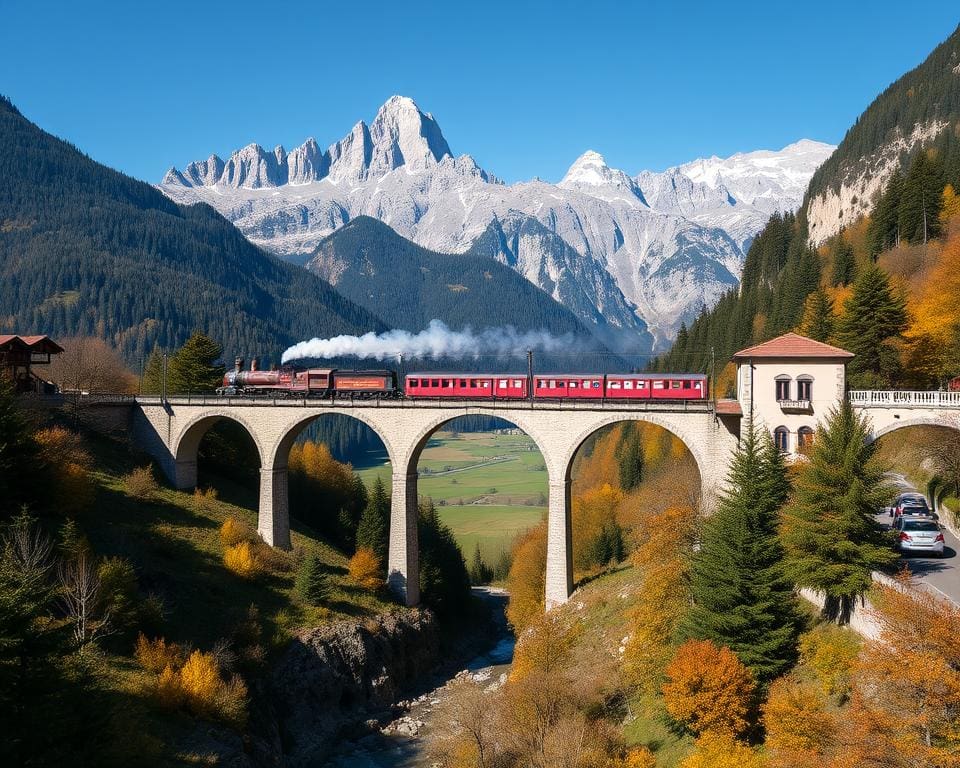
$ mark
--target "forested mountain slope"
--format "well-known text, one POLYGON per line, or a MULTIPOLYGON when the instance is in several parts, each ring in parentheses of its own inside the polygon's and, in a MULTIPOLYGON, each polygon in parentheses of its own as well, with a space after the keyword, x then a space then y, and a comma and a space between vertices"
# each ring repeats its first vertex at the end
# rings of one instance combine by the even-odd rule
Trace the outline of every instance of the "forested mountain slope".
MULTIPOLYGON (((951 302, 937 290, 949 281, 954 250, 960 247, 955 222, 960 209, 956 191, 960 186, 960 29, 934 50, 924 63, 885 90, 851 128, 833 156, 814 174, 804 205, 796 216, 773 216, 747 253, 740 290, 730 290, 711 311, 702 313, 688 329, 683 327, 673 348, 656 365, 668 368, 705 366, 713 348, 720 366, 737 350, 793 329, 860 353, 849 378, 853 386, 940 386, 951 376, 960 373, 960 328, 953 328, 951 302), (843 217, 824 219, 824 200, 833 205, 842 198, 843 217)), ((720 390, 730 387, 730 370, 720 381, 720 390)))
POLYGON ((25 119, 7 99, 0 101, 0 330, 63 335, 97 335, 108 339, 134 364, 156 344, 167 347, 182 343, 193 330, 202 329, 223 345, 225 355, 252 354, 277 357, 288 344, 313 336, 381 330, 384 326, 375 316, 337 294, 327 283, 299 268, 281 262, 249 243, 233 226, 207 205, 179 206, 152 187, 99 164, 25 119))
POLYGON ((819 244, 870 211, 874 197, 885 184, 896 168, 905 166, 921 146, 934 146, 955 177, 960 166, 958 123, 960 119, 960 26, 922 62, 923 63, 894 82, 876 98, 850 128, 832 156, 823 163, 812 177, 803 206, 807 216, 811 239, 819 244))
POLYGON ((440 319, 452 328, 511 325, 520 330, 547 330, 553 333, 590 337, 590 330, 569 310, 510 268, 488 257, 468 254, 442 254, 422 247, 402 237, 385 224, 371 217, 359 216, 322 241, 307 262, 307 268, 331 283, 339 293, 379 316, 392 327, 414 330, 425 328, 431 319, 440 319))

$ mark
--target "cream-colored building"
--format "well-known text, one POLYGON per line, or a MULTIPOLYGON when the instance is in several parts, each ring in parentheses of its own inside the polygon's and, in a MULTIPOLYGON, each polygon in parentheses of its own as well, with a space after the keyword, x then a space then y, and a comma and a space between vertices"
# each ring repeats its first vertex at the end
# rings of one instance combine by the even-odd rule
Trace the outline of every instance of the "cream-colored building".
POLYGON ((802 447, 809 442, 829 411, 842 401, 845 393, 845 366, 854 355, 845 350, 792 333, 789 333, 738 352, 732 357, 737 366, 737 394, 746 426, 752 415, 758 424, 770 430, 780 451, 790 456, 796 456, 802 447))

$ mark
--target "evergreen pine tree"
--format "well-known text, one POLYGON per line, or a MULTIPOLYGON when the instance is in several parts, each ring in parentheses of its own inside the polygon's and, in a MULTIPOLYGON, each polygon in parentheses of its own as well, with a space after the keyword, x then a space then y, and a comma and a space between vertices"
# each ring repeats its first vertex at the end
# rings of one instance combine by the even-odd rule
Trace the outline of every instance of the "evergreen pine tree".
POLYGON ((942 189, 941 172, 938 164, 930 158, 926 151, 920 151, 915 158, 903 183, 902 193, 898 209, 897 224, 902 237, 912 243, 921 243, 939 234, 939 214, 942 201, 942 189))
POLYGON ((357 528, 356 539, 356 548, 370 548, 377 556, 386 569, 389 539, 390 500, 383 482, 379 476, 375 480, 373 488, 357 528))
POLYGON ((470 583, 475 586, 489 583, 494 575, 491 570, 486 564, 483 559, 479 544, 477 541, 474 551, 471 564, 469 571, 470 583))
POLYGON ((163 391, 163 353, 159 347, 154 347, 153 351, 150 355, 144 369, 141 387, 141 393, 145 395, 160 395, 163 391))
POLYGON ((833 335, 836 323, 833 302, 823 288, 819 288, 807 297, 801 322, 798 328, 798 333, 814 340, 827 343, 833 335))
POLYGON ((890 341, 900 336, 907 326, 906 306, 903 296, 893 291, 886 273, 878 266, 872 265, 859 275, 853 286, 853 292, 844 305, 844 313, 839 326, 839 338, 841 345, 856 355, 848 366, 848 376, 855 385, 865 386, 888 385, 897 365, 896 353, 889 345, 890 341))
POLYGON ((869 431, 864 418, 856 414, 846 398, 828 416, 813 445, 808 462, 802 464, 795 479, 793 491, 782 515, 782 537, 787 554, 787 572, 794 584, 824 592, 827 596, 826 615, 843 623, 847 620, 855 599, 871 587, 873 571, 891 564, 897 557, 874 518, 877 510, 891 499, 891 491, 884 479, 883 469, 875 457, 875 444, 868 440, 869 431))
POLYGON ((419 510, 420 584, 422 600, 442 615, 461 613, 470 605, 470 579, 462 553, 451 530, 440 520, 432 499, 428 498, 421 503, 419 510))
POLYGON ((903 188, 903 177, 898 169, 890 178, 873 211, 868 229, 868 245, 871 257, 875 259, 879 253, 896 245, 900 238, 898 220, 898 214, 903 188))
POLYGON ((728 480, 729 489, 722 498, 716 512, 704 523, 700 546, 691 563, 690 585, 693 604, 681 627, 680 634, 687 638, 706 639, 730 647, 761 682, 768 682, 786 671, 795 660, 799 623, 793 585, 785 574, 784 555, 777 529, 779 511, 790 490, 783 460, 768 434, 761 435, 752 424, 734 456, 728 480))
POLYGON ((618 471, 620 488, 624 491, 631 491, 642 482, 644 460, 641 441, 638 429, 633 424, 626 433, 624 443, 620 446, 618 471))
POLYGON ((9 377, 0 374, 0 519, 17 511, 20 505, 28 500, 27 491, 31 484, 28 479, 36 466, 34 459, 37 449, 27 417, 18 404, 14 387, 9 377))
POLYGON ((180 394, 212 392, 222 385, 225 368, 219 360, 222 353, 221 347, 212 339, 201 332, 194 332, 188 340, 168 361, 168 393, 180 394))
POLYGON ((329 580, 318 557, 313 553, 309 553, 304 558, 298 570, 295 582, 295 587, 301 599, 312 605, 319 605, 328 598, 330 591, 329 580))
POLYGON ((833 251, 833 264, 831 278, 831 284, 834 286, 847 286, 853 281, 855 269, 855 255, 853 247, 843 238, 839 237, 833 251))

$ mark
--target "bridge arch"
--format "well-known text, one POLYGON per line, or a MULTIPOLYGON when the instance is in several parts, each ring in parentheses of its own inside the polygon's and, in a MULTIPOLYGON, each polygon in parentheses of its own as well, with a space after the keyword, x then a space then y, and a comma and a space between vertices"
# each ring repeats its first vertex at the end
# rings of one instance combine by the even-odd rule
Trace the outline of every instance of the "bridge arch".
POLYGON ((604 427, 621 423, 647 423, 660 427, 680 440, 694 459, 700 475, 701 486, 709 475, 707 471, 707 459, 702 450, 701 442, 670 419, 653 412, 641 413, 613 413, 603 415, 588 426, 575 434, 563 459, 563 478, 567 483, 572 479, 571 474, 575 458, 584 444, 591 436, 604 427))
POLYGON ((928 426, 960 430, 960 417, 945 418, 943 414, 931 414, 915 415, 910 418, 892 420, 878 428, 871 428, 869 438, 870 442, 875 442, 882 437, 898 430, 910 427, 928 426))
POLYGON ((282 425, 280 437, 273 445, 267 456, 267 460, 264 466, 277 470, 286 468, 290 451, 300 433, 313 422, 328 416, 338 416, 358 421, 367 426, 382 442, 392 464, 396 459, 396 450, 390 438, 388 431, 380 424, 361 409, 330 408, 313 410, 302 416, 297 415, 282 425))
POLYGON ((241 425, 256 447, 261 470, 265 465, 266 452, 257 429, 240 414, 236 413, 235 409, 216 409, 205 411, 189 419, 178 432, 171 445, 171 451, 174 461, 174 469, 173 478, 175 487, 179 489, 189 489, 195 487, 197 482, 197 458, 200 444, 203 438, 216 423, 225 420, 241 425))

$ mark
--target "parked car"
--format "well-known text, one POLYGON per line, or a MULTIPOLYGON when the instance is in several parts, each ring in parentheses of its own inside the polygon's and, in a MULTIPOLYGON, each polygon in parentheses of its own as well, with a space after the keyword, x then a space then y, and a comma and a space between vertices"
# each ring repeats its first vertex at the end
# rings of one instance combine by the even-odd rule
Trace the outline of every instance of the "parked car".
POLYGON ((944 553, 944 537, 936 520, 928 515, 902 515, 894 521, 892 528, 896 536, 896 547, 902 554, 917 553, 927 553, 942 557, 944 553))
POLYGON ((920 507, 928 511, 930 510, 924 495, 917 492, 908 492, 901 494, 897 497, 889 511, 890 516, 896 518, 903 514, 904 507, 920 507))

